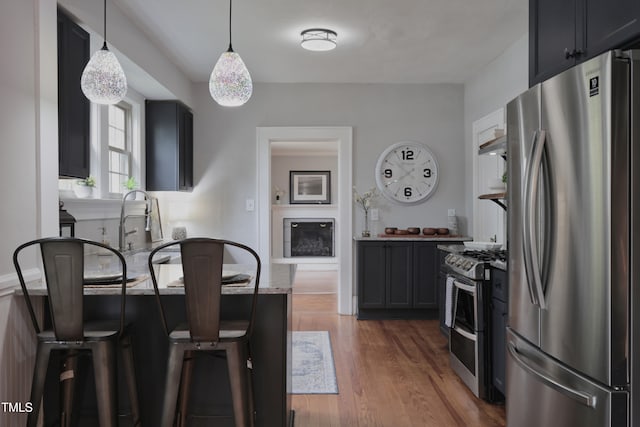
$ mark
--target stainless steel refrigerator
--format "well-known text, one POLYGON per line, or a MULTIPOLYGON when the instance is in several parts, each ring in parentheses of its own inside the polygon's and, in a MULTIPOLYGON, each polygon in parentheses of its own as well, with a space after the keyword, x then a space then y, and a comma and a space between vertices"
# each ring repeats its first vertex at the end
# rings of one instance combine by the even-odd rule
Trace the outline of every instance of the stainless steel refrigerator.
POLYGON ((509 103, 507 109, 509 293, 507 348, 506 412, 508 427, 571 427, 640 426, 639 402, 640 372, 640 94, 640 51, 605 53, 535 86, 509 103))

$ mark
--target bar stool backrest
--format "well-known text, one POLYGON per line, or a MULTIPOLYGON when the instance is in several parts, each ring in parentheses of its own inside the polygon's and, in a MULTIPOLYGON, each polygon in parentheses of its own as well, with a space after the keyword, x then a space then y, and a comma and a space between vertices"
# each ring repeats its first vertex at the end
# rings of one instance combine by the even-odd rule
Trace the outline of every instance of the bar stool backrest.
POLYGON ((222 277, 225 246, 233 246, 248 252, 255 258, 255 276, 253 280, 253 297, 248 320, 248 327, 246 335, 250 335, 252 329, 255 313, 261 266, 259 257, 254 250, 242 244, 226 240, 206 238, 190 238, 179 241, 171 242, 158 247, 149 254, 149 266, 165 330, 169 335, 169 329, 159 294, 158 286, 152 259, 156 252, 171 246, 180 245, 183 271, 183 279, 185 294, 186 316, 192 341, 213 342, 219 342, 222 284, 222 277))
POLYGON ((39 245, 41 253, 44 272, 48 295, 48 301, 53 329, 56 339, 62 341, 82 341, 84 336, 83 304, 84 292, 84 268, 85 246, 90 245, 111 251, 120 262, 122 273, 122 292, 121 296, 120 333, 124 321, 126 282, 126 263, 123 256, 116 250, 104 244, 83 239, 63 237, 54 237, 34 240, 21 245, 15 250, 13 258, 14 263, 36 333, 41 333, 41 328, 37 320, 19 262, 19 253, 30 246, 39 245))

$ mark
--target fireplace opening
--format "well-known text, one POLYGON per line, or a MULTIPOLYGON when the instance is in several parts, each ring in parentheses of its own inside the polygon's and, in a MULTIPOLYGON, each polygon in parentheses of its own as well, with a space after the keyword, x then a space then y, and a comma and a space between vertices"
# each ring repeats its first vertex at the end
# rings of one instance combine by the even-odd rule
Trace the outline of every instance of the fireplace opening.
POLYGON ((335 256, 334 249, 334 218, 284 218, 284 257, 331 257, 335 256))

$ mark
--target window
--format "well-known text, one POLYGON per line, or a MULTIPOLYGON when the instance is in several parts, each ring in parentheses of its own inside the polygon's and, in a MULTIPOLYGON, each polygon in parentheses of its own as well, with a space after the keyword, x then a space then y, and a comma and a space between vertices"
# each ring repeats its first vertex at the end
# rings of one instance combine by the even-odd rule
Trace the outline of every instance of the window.
POLYGON ((109 105, 108 116, 108 173, 109 193, 115 194, 122 193, 124 188, 123 185, 132 174, 132 152, 131 129, 131 107, 123 103, 115 105, 109 105))

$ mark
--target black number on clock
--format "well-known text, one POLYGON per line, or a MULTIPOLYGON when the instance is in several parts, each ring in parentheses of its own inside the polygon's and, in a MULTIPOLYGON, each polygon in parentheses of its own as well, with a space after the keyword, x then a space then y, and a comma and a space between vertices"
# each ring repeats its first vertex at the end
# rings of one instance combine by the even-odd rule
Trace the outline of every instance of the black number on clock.
POLYGON ((426 178, 430 178, 432 176, 432 172, 430 168, 425 168, 423 172, 424 172, 423 176, 426 178))
POLYGON ((404 190, 404 196, 407 197, 411 197, 412 195, 412 189, 409 187, 405 187, 404 190))
POLYGON ((414 151, 409 149, 405 149, 407 150, 402 150, 402 159, 405 160, 414 160, 414 151))
POLYGON ((386 169, 385 168, 384 173, 385 178, 391 178, 393 174, 391 169, 386 169))

